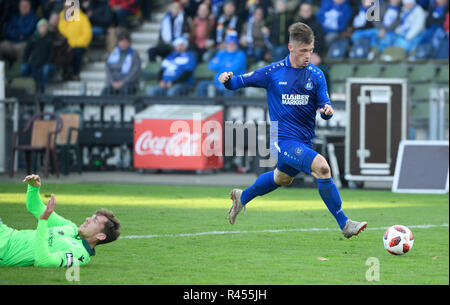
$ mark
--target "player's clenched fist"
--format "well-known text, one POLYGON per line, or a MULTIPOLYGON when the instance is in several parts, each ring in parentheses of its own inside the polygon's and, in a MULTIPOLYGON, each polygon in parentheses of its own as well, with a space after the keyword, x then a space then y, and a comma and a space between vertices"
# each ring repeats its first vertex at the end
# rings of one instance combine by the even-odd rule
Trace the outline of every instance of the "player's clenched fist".
POLYGON ((321 108, 320 111, 321 113, 327 115, 325 116, 330 116, 334 114, 334 110, 329 104, 325 104, 324 108, 321 108))
POLYGON ((223 72, 219 77, 219 82, 223 84, 229 80, 233 77, 233 72, 223 72))
POLYGON ((41 185, 41 180, 39 176, 35 174, 30 175, 26 176, 24 180, 23 181, 34 187, 40 187, 41 185))

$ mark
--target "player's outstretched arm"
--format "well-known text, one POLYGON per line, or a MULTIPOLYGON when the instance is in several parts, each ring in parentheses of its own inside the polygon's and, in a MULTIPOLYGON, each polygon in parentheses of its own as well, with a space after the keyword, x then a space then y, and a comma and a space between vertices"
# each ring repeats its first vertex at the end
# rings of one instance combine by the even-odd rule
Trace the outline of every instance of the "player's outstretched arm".
MULTIPOLYGON (((28 184, 28 188, 26 196, 26 202, 27 210, 31 213, 38 219, 39 219, 41 215, 46 209, 46 207, 42 201, 40 193, 40 188, 42 184, 40 177, 34 174, 26 176, 23 182, 26 182, 28 184)), ((48 227, 67 225, 72 223, 72 222, 60 216, 55 213, 53 213, 49 219, 48 227)))
POLYGON ((40 188, 42 184, 39 176, 34 174, 33 175, 29 175, 24 178, 23 182, 27 182, 28 186, 26 197, 26 204, 28 211, 34 215, 38 219, 43 211, 45 210, 45 205, 44 205, 40 196, 40 188))

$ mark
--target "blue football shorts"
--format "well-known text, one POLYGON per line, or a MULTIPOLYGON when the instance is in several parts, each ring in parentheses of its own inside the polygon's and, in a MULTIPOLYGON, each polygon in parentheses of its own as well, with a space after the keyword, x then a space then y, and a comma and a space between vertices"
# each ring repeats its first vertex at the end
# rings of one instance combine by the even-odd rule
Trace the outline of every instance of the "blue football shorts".
POLYGON ((291 177, 295 177, 299 172, 304 172, 311 175, 311 166, 314 159, 318 153, 305 144, 295 140, 284 140, 271 143, 271 152, 274 157, 277 161, 277 169, 291 177))

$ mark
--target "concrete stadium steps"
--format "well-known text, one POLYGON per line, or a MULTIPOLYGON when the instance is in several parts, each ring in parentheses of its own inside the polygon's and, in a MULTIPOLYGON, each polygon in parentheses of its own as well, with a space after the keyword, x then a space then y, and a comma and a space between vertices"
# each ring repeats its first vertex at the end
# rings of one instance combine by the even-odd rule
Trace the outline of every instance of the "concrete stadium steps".
MULTIPOLYGON (((106 73, 105 71, 106 61, 101 58, 107 58, 107 53, 103 50, 93 49, 95 50, 89 50, 91 60, 93 59, 97 61, 85 63, 80 74, 81 82, 71 81, 60 83, 54 83, 48 86, 47 93, 55 95, 81 95, 84 91, 86 95, 99 95, 106 84, 106 73)), ((131 33, 132 46, 140 55, 143 70, 147 64, 148 60, 147 50, 152 46, 156 45, 158 39, 160 26, 160 22, 146 22, 138 29, 131 33)), ((162 19, 163 13, 156 13, 154 20, 162 19)))
POLYGON ((105 86, 105 81, 95 82, 73 81, 68 81, 63 83, 57 84, 53 84, 49 85, 46 92, 55 95, 79 95, 85 91, 85 95, 93 96, 99 95, 105 86))

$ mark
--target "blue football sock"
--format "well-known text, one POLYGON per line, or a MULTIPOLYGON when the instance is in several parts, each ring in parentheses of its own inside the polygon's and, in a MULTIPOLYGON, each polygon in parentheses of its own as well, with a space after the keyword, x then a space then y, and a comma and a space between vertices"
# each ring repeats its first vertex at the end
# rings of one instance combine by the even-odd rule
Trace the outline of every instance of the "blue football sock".
POLYGON ((325 203, 328 209, 335 218, 338 223, 341 230, 345 225, 348 218, 344 213, 341 208, 342 204, 340 196, 337 188, 331 177, 327 179, 317 179, 318 190, 320 195, 322 199, 325 203))
POLYGON ((275 171, 271 171, 263 174, 257 178, 253 185, 252 185, 243 191, 240 199, 242 204, 245 205, 250 201, 257 196, 261 196, 270 192, 271 192, 280 186, 275 183, 273 176, 275 171))

